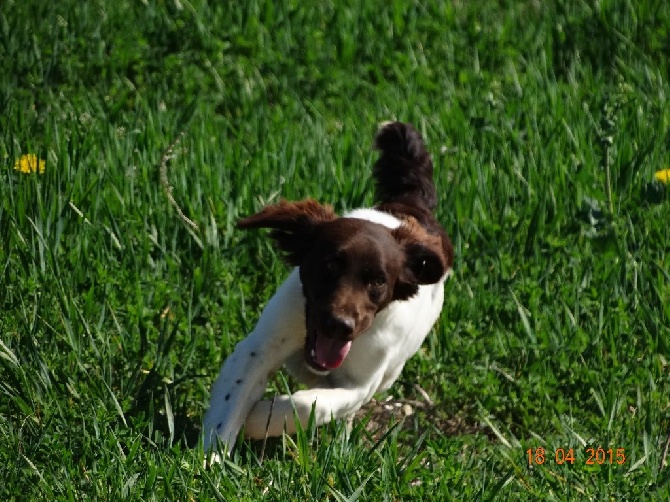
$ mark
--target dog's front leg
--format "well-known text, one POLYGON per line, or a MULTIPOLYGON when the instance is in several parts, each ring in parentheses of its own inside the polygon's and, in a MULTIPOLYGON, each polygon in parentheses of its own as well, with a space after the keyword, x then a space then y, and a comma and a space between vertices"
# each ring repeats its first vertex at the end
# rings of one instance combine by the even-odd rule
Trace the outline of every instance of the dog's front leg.
POLYGON ((235 347, 234 351, 225 362, 212 388, 210 407, 205 417, 203 427, 203 440, 205 452, 217 448, 217 442, 229 449, 233 447, 238 433, 253 405, 263 397, 270 374, 279 368, 290 355, 301 348, 305 342, 304 298, 299 277, 296 268, 268 303, 253 331, 235 347))
POLYGON ((313 408, 314 412, 315 425, 322 425, 334 419, 348 418, 370 399, 372 393, 368 387, 354 387, 350 388, 317 388, 299 391, 291 395, 278 396, 273 400, 263 400, 256 403, 247 417, 245 424, 245 435, 253 439, 260 439, 269 436, 280 436, 284 431, 290 435, 296 433, 296 415, 302 427, 306 428, 313 408))

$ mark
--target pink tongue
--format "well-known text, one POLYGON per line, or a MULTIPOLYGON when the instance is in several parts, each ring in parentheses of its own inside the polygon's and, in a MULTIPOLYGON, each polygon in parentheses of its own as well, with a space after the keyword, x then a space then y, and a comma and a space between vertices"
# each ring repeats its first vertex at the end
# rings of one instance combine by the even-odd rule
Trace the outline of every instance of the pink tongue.
POLYGON ((340 366, 350 350, 352 342, 350 341, 343 341, 323 336, 317 336, 315 347, 315 359, 318 364, 328 369, 334 369, 340 366))

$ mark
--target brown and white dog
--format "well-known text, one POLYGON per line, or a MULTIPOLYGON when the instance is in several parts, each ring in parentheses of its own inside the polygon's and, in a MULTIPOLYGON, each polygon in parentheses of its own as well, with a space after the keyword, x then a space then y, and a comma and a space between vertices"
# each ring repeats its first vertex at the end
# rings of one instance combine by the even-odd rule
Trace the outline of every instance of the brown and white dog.
POLYGON ((373 169, 376 186, 376 208, 357 209, 341 217, 336 216, 331 207, 309 200, 298 202, 280 202, 240 221, 238 228, 271 228, 270 234, 290 265, 296 267, 267 304, 254 330, 237 345, 233 353, 225 362, 212 390, 210 408, 204 419, 203 438, 205 451, 232 447, 242 426, 247 437, 258 438, 296 432, 296 417, 304 428, 312 411, 317 425, 336 419, 350 417, 377 393, 387 390, 398 377, 405 363, 418 349, 438 318, 443 305, 444 283, 452 269, 453 251, 450 239, 432 214, 437 202, 432 161, 421 136, 411 125, 396 122, 383 125, 376 135, 375 144, 381 154, 373 169), (263 400, 269 376, 282 366, 310 389, 263 400))

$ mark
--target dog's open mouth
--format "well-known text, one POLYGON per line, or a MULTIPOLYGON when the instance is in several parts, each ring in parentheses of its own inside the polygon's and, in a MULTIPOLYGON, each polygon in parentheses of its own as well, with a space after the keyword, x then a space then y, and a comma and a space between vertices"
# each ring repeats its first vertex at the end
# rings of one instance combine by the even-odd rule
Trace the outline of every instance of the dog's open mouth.
POLYGON ((318 332, 314 332, 307 338, 306 351, 306 361, 309 368, 319 374, 326 374, 331 370, 338 368, 342 363, 348 354, 353 341, 341 340, 332 338, 318 332))

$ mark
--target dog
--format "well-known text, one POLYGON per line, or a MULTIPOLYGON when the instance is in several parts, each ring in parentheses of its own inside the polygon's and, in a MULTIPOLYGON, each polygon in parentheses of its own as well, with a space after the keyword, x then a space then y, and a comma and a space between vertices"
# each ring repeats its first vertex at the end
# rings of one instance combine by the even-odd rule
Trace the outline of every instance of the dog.
POLYGON ((372 169, 375 182, 376 206, 352 211, 339 218, 331 208, 309 199, 298 202, 279 202, 237 222, 240 229, 267 228, 287 263, 295 268, 267 304, 254 330, 238 344, 223 366, 211 392, 211 403, 203 423, 203 443, 205 451, 232 449, 242 427, 247 438, 255 439, 296 433, 296 420, 305 428, 312 413, 317 426, 335 419, 350 418, 377 393, 389 389, 398 377, 406 362, 419 348, 440 315, 444 296, 444 283, 451 273, 454 255, 450 239, 433 214, 437 201, 432 161, 420 133, 410 124, 395 122, 381 125, 374 142, 381 154, 372 169), (309 389, 263 400, 269 376, 282 366, 309 389))

